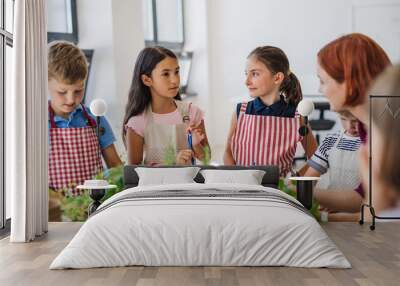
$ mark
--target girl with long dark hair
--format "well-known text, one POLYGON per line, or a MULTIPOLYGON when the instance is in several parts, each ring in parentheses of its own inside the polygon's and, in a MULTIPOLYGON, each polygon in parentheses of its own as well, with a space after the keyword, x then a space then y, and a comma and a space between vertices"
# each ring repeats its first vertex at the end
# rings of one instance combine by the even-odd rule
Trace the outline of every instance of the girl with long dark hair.
POLYGON ((194 158, 203 159, 205 146, 209 146, 204 125, 203 112, 193 104, 181 101, 179 93, 180 80, 178 60, 174 52, 159 46, 144 48, 138 56, 135 66, 123 123, 123 139, 128 152, 128 164, 139 164, 143 163, 147 165, 170 164, 186 165, 192 163, 194 158), (189 139, 193 134, 193 142, 189 139))

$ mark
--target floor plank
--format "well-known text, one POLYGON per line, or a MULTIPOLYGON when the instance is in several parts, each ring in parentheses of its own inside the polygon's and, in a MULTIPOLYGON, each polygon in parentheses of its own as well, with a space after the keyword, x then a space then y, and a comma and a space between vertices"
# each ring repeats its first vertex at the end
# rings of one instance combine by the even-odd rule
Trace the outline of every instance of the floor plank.
POLYGON ((378 224, 375 231, 370 231, 368 225, 360 226, 354 223, 329 223, 321 225, 329 236, 344 253, 352 265, 353 269, 315 269, 280 267, 127 267, 75 270, 64 270, 50 271, 48 267, 57 254, 62 250, 80 228, 81 223, 49 223, 49 233, 31 243, 10 243, 8 238, 0 240, 0 285, 5 286, 30 285, 65 285, 69 286, 82 285, 86 286, 95 285, 175 286, 185 285, 204 286, 226 285, 233 286, 298 285, 338 285, 361 286, 400 285, 399 272, 400 274, 400 222, 386 222, 378 224))

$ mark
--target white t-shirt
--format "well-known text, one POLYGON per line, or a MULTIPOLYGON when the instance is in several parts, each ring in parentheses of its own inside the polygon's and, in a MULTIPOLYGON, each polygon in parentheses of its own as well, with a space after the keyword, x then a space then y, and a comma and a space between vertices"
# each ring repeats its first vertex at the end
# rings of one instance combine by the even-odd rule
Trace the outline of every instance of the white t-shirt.
MULTIPOLYGON (((308 165, 310 166, 322 174, 326 173, 329 167, 329 157, 331 152, 334 147, 336 142, 341 136, 341 131, 338 132, 326 135, 327 136, 320 145, 314 155, 308 161, 308 165)), ((336 147, 337 149, 341 150, 352 151, 356 152, 360 148, 361 142, 360 137, 347 136, 345 132, 336 147)))

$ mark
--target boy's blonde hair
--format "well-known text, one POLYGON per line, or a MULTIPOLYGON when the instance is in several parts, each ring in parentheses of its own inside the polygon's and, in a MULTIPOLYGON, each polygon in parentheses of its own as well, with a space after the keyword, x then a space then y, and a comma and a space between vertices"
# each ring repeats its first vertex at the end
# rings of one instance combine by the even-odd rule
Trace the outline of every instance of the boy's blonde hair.
POLYGON ((348 119, 356 119, 356 117, 350 112, 346 110, 340 110, 342 111, 338 111, 337 113, 344 117, 348 119))
POLYGON ((56 41, 50 43, 48 47, 48 79, 53 78, 64 83, 69 84, 73 84, 80 81, 84 81, 87 77, 88 71, 88 64, 85 56, 81 49, 74 44, 69 42, 63 41, 56 41))

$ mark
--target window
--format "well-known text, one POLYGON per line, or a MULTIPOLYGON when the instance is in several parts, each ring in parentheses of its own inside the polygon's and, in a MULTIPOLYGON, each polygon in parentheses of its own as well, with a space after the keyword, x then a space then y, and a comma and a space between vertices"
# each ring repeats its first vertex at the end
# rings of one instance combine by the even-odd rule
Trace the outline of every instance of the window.
POLYGON ((10 210, 10 194, 6 193, 5 184, 5 141, 5 125, 6 127, 5 119, 5 103, 11 92, 11 80, 12 58, 13 34, 13 30, 14 0, 0 0, 0 56, 1 60, 0 77, 0 236, 9 230, 9 225, 11 213, 10 210))
POLYGON ((145 44, 147 47, 157 45, 172 49, 176 54, 180 63, 181 77, 181 85, 180 89, 181 97, 183 98, 197 94, 193 92, 189 93, 188 90, 189 80, 192 62, 193 52, 184 51, 184 11, 183 0, 142 0, 143 16, 143 21, 145 44))
POLYGON ((188 95, 188 89, 190 70, 191 72, 192 56, 193 52, 182 52, 178 54, 179 63, 180 67, 180 75, 181 83, 180 91, 182 98, 183 98, 188 95))
POLYGON ((76 0, 47 0, 47 20, 48 42, 59 40, 66 40, 74 43, 78 43, 77 11, 76 6, 76 0))
POLYGON ((182 50, 184 43, 184 32, 183 9, 183 0, 143 0, 143 20, 146 46, 160 45, 171 49, 177 52, 182 50))

